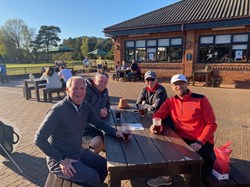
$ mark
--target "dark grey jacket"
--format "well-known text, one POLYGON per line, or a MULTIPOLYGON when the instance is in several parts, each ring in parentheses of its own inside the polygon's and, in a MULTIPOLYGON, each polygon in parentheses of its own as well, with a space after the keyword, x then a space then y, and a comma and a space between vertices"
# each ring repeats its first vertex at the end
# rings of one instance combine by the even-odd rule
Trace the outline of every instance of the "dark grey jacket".
POLYGON ((146 101, 145 108, 146 109, 150 112, 154 112, 159 109, 161 105, 165 100, 167 98, 167 94, 165 89, 162 85, 158 84, 158 87, 156 91, 154 92, 149 92, 146 88, 146 86, 145 85, 141 91, 136 103, 137 106, 142 103, 143 99, 144 100, 146 101), (151 105, 155 105, 155 107, 153 106, 151 105))
MULTIPOLYGON (((106 108, 109 112, 110 106, 109 95, 108 90, 106 87, 102 93, 101 93, 95 88, 93 84, 93 80, 89 79, 85 82, 87 83, 86 88, 86 95, 84 99, 84 100, 88 101, 90 105, 94 108, 98 116, 99 116, 100 112, 101 109, 106 108)), ((110 116, 108 115, 105 119, 106 119, 110 116)))
POLYGON ((82 134, 84 129, 88 123, 94 124, 94 126, 100 130, 102 130, 107 134, 115 136, 116 130, 108 124, 103 121, 98 117, 93 109, 88 102, 84 101, 78 109, 70 102, 68 97, 67 97, 55 105, 49 110, 39 128, 35 136, 35 143, 47 156, 54 159, 59 162, 63 157, 65 153, 69 153, 77 151, 81 148, 82 140, 82 134))

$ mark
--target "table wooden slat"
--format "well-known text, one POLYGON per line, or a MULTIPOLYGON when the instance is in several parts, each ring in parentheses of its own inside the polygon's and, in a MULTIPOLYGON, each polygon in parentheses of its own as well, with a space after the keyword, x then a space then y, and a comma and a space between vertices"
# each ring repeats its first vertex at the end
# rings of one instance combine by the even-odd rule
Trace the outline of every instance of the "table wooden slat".
POLYGON ((183 173, 187 173, 191 175, 192 186, 200 186, 201 178, 200 174, 202 161, 196 152, 193 151, 185 142, 181 141, 180 137, 174 133, 171 129, 167 129, 166 136, 153 134, 149 130, 152 122, 151 115, 147 114, 144 118, 140 117, 138 113, 135 113, 133 109, 121 110, 121 117, 119 121, 115 119, 115 110, 114 107, 111 113, 113 117, 110 124, 120 130, 122 123, 141 123, 145 130, 133 130, 131 140, 127 141, 107 136, 105 136, 106 156, 108 165, 108 169, 110 177, 110 187, 114 187, 121 186, 121 180, 124 179, 138 178, 151 177, 155 177, 163 175, 174 175, 183 173))
POLYGON ((189 146, 180 138, 179 137, 170 127, 165 127, 164 130, 164 134, 167 139, 171 142, 171 144, 180 154, 184 156, 184 159, 189 161, 188 163, 192 164, 191 160, 194 160, 195 164, 196 163, 198 162, 203 163, 203 161, 202 157, 198 154, 189 146))

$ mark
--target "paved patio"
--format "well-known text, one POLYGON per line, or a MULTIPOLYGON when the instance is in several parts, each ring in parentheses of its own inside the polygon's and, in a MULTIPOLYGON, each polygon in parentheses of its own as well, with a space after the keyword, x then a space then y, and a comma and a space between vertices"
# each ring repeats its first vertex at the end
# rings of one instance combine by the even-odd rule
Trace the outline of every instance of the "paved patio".
MULTIPOLYGON (((0 84, 0 120, 1 120, 15 127, 15 130, 20 134, 20 142, 15 147, 15 151, 11 154, 24 172, 24 174, 20 174, 12 162, 0 156, 0 186, 44 186, 48 171, 45 162, 45 156, 33 143, 34 134, 44 117, 46 112, 53 104, 41 102, 36 102, 35 99, 27 100, 23 99, 23 81, 13 81, 4 84, 0 84)), ((233 141, 231 147, 233 151, 231 155, 231 162, 250 179, 250 103, 250 89, 237 89, 201 87, 198 86, 194 87, 190 85, 189 87, 192 91, 206 95, 209 99, 214 109, 217 118, 218 128, 215 135, 216 146, 222 145, 229 140, 233 141)), ((111 98, 111 103, 116 105, 120 98, 124 97, 128 99, 129 103, 134 103, 140 91, 144 84, 143 82, 117 82, 110 79, 108 86, 111 98)), ((140 180, 123 181, 123 187, 137 187, 146 186, 144 178, 140 180)), ((182 186, 182 182, 180 177, 174 177, 174 184, 171 186, 182 186)), ((169 96, 173 94, 168 83, 163 83, 169 96)), ((93 76, 93 74, 88 74, 84 76, 93 76)))

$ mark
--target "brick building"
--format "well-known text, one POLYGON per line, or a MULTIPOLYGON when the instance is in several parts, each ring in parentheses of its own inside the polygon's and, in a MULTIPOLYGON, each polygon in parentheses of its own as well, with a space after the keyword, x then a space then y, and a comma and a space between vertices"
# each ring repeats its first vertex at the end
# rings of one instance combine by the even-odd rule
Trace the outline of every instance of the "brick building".
POLYGON ((159 77, 170 77, 174 74, 178 73, 182 73, 186 75, 191 75, 195 70, 204 69, 206 65, 210 66, 213 70, 215 77, 222 77, 223 83, 250 82, 250 0, 183 0, 176 3, 117 24, 103 29, 105 35, 113 38, 114 44, 114 58, 115 62, 125 60, 128 64, 132 60, 137 61, 144 72, 150 69, 156 71, 159 77))

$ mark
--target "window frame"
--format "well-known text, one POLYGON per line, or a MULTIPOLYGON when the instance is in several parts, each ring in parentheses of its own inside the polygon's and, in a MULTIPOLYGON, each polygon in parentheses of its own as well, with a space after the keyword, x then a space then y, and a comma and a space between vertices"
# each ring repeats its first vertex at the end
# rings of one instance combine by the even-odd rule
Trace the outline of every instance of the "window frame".
MULTIPOLYGON (((142 39, 132 40, 125 40, 124 43, 124 55, 126 62, 131 62, 131 58, 127 57, 128 50, 134 50, 134 59, 132 60, 135 60, 140 63, 141 62, 147 62, 145 63, 151 62, 155 63, 159 62, 174 63, 181 63, 183 58, 184 48, 184 44, 183 37, 179 36, 181 37, 173 37, 153 38, 142 39), (137 47, 136 44, 137 41, 143 41, 144 39, 145 43, 145 50, 142 50, 146 53, 144 56, 139 58, 144 60, 138 60, 138 56, 137 56, 140 50, 137 49, 142 48, 144 47, 137 47), (177 52, 176 53, 178 54, 177 57, 172 57, 171 54, 171 48, 179 48, 177 52), (181 44, 177 45, 171 44, 172 40, 174 40, 175 39, 179 39, 181 44), (165 40, 163 39, 169 40, 166 42, 166 46, 164 45, 159 45, 159 40, 165 40), (134 42, 134 47, 125 47, 127 46, 127 42, 134 42), (155 41, 155 45, 149 45, 147 44, 151 41, 155 41), (164 59, 160 59, 160 54, 160 53, 164 53, 161 57, 164 56, 164 59), (163 48, 165 49, 165 53, 159 49, 161 49, 163 48), (150 51, 150 50, 154 50, 155 52, 150 51)), ((172 53, 174 52, 173 50, 172 53)))
POLYGON ((198 63, 244 63, 248 62, 249 64, 250 56, 250 33, 234 33, 230 34, 225 34, 205 35, 200 35, 199 38, 198 59, 198 63), (228 43, 221 43, 217 44, 216 41, 216 36, 222 36, 225 35, 230 35, 230 42, 228 43), (233 41, 234 37, 238 35, 247 35, 247 41, 233 41), (203 37, 213 37, 213 42, 211 43, 201 43, 203 37), (238 50, 238 51, 232 48, 237 45, 240 46, 246 45, 247 47, 246 49, 238 50), (212 51, 207 51, 206 56, 203 54, 205 53, 207 49, 204 49, 209 46, 211 50, 212 51), (236 58, 236 54, 242 55, 242 57, 240 60, 236 58), (226 55, 226 51, 228 47, 228 52, 226 55), (223 49, 225 54, 223 56, 223 49))

